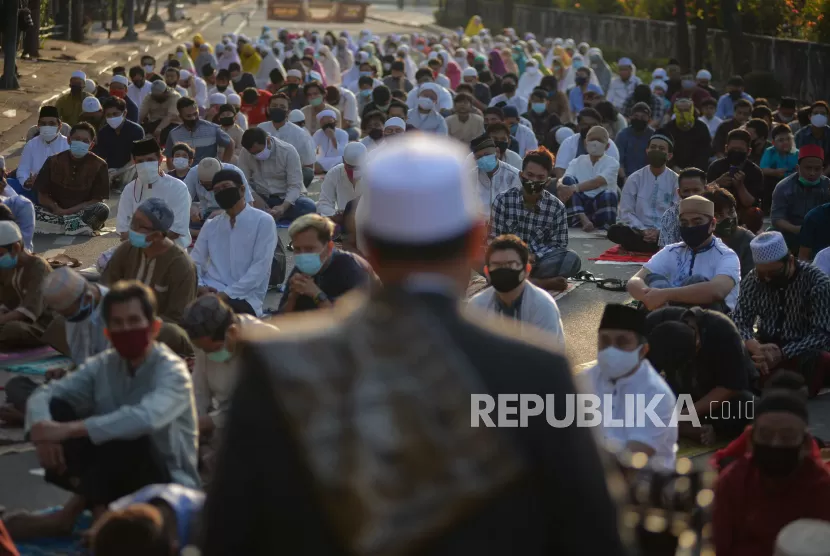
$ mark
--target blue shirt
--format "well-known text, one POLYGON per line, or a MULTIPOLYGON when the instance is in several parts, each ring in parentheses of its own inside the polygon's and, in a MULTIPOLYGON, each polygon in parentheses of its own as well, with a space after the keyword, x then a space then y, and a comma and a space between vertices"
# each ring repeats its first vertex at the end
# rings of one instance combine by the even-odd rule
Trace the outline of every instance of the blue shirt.
POLYGON ((817 137, 812 133, 813 127, 811 124, 798 131, 795 135, 795 144, 797 149, 799 149, 805 145, 819 145, 824 150, 825 158, 825 165, 830 159, 830 126, 824 126, 824 132, 821 138, 817 137))
POLYGON ((92 152, 105 160, 109 169, 120 169, 131 162, 133 142, 143 139, 145 134, 142 127, 130 120, 125 120, 117 130, 108 125, 103 126, 98 133, 92 152))
POLYGON ((801 246, 812 249, 812 255, 814 256, 820 251, 830 246, 830 203, 817 206, 808 212, 801 227, 799 238, 799 242, 801 246))
MULTIPOLYGON (((579 86, 575 86, 568 91, 569 101, 571 112, 577 113, 584 108, 584 94, 582 90, 579 86)), ((602 96, 603 92, 599 86, 589 82, 585 91, 592 91, 602 96)))
MULTIPOLYGON (((733 101, 729 94, 724 94, 719 98, 717 106, 716 116, 725 120, 733 117, 734 113, 734 105, 736 101, 733 101)), ((755 101, 752 97, 743 91, 740 98, 745 99, 752 103, 755 101)))
POLYGON ((620 159, 620 163, 627 177, 648 164, 646 152, 651 136, 656 132, 652 127, 647 127, 644 131, 640 133, 635 132, 632 127, 628 127, 619 132, 615 139, 615 142, 619 151, 620 159))
POLYGON ((35 225, 35 215, 34 206, 31 200, 21 195, 11 197, 4 197, 0 196, 0 201, 10 209, 13 215, 15 222, 20 229, 24 242, 24 246, 29 252, 33 252, 33 237, 35 225))
POLYGON ((173 146, 177 143, 185 143, 192 147, 195 152, 193 163, 194 168, 204 158, 217 158, 218 147, 228 147, 231 142, 230 136, 217 125, 199 118, 195 128, 191 131, 182 124, 170 131, 165 148, 165 156, 172 157, 173 146))
POLYGON ((798 151, 794 148, 790 153, 782 154, 773 146, 765 149, 760 162, 761 169, 786 169, 785 177, 790 175, 795 172, 798 162, 798 151))

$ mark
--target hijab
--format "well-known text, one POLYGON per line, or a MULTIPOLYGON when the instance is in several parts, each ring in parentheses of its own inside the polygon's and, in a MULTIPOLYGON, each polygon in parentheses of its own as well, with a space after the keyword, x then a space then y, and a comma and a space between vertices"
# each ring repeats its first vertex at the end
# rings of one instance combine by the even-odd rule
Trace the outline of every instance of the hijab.
POLYGON ((229 43, 225 48, 224 52, 222 56, 219 60, 219 69, 223 69, 227 70, 232 63, 236 63, 241 65, 241 61, 239 56, 237 52, 237 48, 235 44, 229 43))
POLYGON ((348 47, 349 40, 347 36, 341 36, 338 40, 337 45, 335 48, 335 59, 341 71, 341 81, 342 79, 342 73, 351 69, 355 63, 354 52, 348 47))
POLYGON ((188 50, 185 45, 179 45, 176 50, 175 58, 179 60, 181 66, 180 69, 189 71, 191 73, 195 73, 195 69, 193 61, 189 55, 188 50), (179 57, 179 53, 183 54, 179 57))
POLYGON ((218 63, 216 58, 211 51, 210 45, 202 44, 199 50, 199 54, 195 59, 195 65, 197 76, 202 77, 202 68, 206 65, 210 65, 215 71, 218 67, 218 63))
POLYGON ((255 76, 257 87, 264 90, 270 83, 270 74, 274 69, 278 69, 284 79, 285 75, 285 70, 281 62, 273 52, 263 48, 264 53, 261 60, 258 70, 255 76))
POLYGON ((244 44, 240 50, 242 71, 246 73, 250 73, 256 75, 260 66, 262 59, 251 44, 244 44))
POLYGON ((553 75, 550 69, 545 65, 543 57, 540 52, 537 52, 532 55, 532 59, 537 62, 537 66, 539 70, 542 74, 542 76, 548 76, 553 75))
POLYGON ((327 82, 328 85, 339 86, 342 82, 342 78, 340 66, 337 59, 332 54, 328 46, 322 45, 318 51, 318 60, 324 71, 327 82))
POLYGON ((517 87, 516 94, 521 97, 528 99, 535 88, 537 88, 542 79, 543 75, 537 66, 538 62, 531 60, 527 65, 524 73, 520 76, 517 87))
POLYGON ((590 61, 590 66, 596 74, 600 86, 604 91, 608 90, 613 76, 610 67, 604 59, 601 50, 597 48, 591 48, 588 52, 588 58, 590 61))
POLYGON ((513 57, 513 55, 510 48, 504 47, 500 52, 500 56, 504 64, 506 72, 510 73, 519 74, 519 69, 517 64, 513 57))
POLYGON ((476 15, 471 17, 465 29, 464 33, 467 37, 471 37, 478 34, 484 27, 480 16, 476 15))
POLYGON ((499 51, 494 49, 494 50, 490 52, 489 59, 489 66, 494 75, 498 76, 502 76, 508 71, 505 66, 504 62, 501 55, 499 51))

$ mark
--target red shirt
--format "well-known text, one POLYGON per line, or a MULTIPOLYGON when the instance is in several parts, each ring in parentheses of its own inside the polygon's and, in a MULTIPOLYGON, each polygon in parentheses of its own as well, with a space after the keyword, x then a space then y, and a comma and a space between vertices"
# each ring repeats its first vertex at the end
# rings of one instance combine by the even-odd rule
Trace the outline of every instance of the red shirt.
POLYGON ((270 92, 261 89, 257 91, 259 95, 256 104, 247 104, 243 102, 239 110, 247 116, 248 122, 250 127, 255 127, 260 123, 268 121, 268 117, 266 112, 268 107, 269 101, 272 96, 270 92))
POLYGON ((2 522, 0 520, 0 555, 7 556, 19 556, 19 553, 16 548, 2 522))
POLYGON ((712 520, 716 553, 728 556, 772 556, 777 535, 784 526, 797 519, 808 518, 830 521, 830 472, 811 458, 803 460, 797 471, 789 478, 774 481, 762 476, 757 467, 752 464, 751 455, 744 455, 721 474, 715 486, 715 497, 712 520))
MULTIPOLYGON (((746 454, 751 443, 752 426, 750 424, 740 436, 735 439, 725 447, 717 451, 710 461, 711 465, 720 472, 725 471, 722 462, 725 458, 738 459, 742 457, 746 454)), ((815 439, 811 437, 811 457, 820 465, 828 465, 830 468, 830 462, 827 464, 824 463, 819 446, 815 439)))

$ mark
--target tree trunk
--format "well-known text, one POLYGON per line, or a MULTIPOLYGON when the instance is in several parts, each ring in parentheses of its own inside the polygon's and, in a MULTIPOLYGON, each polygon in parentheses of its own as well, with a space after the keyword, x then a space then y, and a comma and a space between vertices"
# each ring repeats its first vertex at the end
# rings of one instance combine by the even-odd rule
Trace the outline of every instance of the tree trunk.
POLYGON ((676 34, 676 44, 677 58, 681 67, 684 72, 688 71, 691 67, 691 54, 689 42, 689 34, 688 23, 686 15, 686 7, 685 0, 675 0, 675 17, 677 33, 676 34))
POLYGON ((740 17, 738 12, 736 0, 722 0, 723 18, 725 29, 729 35, 730 45, 732 53, 732 68, 734 74, 744 75, 750 71, 748 60, 745 53, 746 53, 741 26, 740 17))
POLYGON ((83 42, 84 38, 84 4, 83 0, 71 0, 71 15, 70 36, 70 40, 74 42, 83 42))
POLYGON ((28 5, 32 18, 33 26, 26 32, 26 44, 24 50, 27 53, 33 58, 39 57, 39 34, 41 23, 41 17, 40 0, 29 0, 28 5))
POLYGON ((709 10, 709 3, 705 0, 698 0, 694 3, 697 10, 697 19, 695 19, 695 68, 700 70, 706 68, 709 64, 709 24, 707 19, 707 14, 709 10))
POLYGON ((117 31, 120 27, 118 22, 119 16, 118 12, 118 8, 119 0, 112 0, 111 9, 111 31, 117 31))
POLYGON ((146 0, 143 9, 141 10, 140 17, 138 22, 146 23, 148 19, 150 10, 152 6, 154 0, 146 0))

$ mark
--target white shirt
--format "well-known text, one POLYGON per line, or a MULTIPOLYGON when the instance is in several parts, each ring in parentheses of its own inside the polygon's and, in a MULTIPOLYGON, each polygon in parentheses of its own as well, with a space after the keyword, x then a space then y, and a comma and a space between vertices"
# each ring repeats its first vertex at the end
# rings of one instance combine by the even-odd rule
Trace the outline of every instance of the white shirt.
POLYGON ((820 251, 816 255, 814 259, 813 264, 823 271, 825 274, 830 275, 830 246, 820 251))
MULTIPOLYGON (((437 111, 445 110, 453 110, 453 98, 448 90, 436 83, 439 89, 438 94, 437 111)), ((418 95, 420 90, 420 86, 415 86, 407 95, 406 105, 411 109, 416 109, 418 105, 418 95)))
POLYGON ((33 174, 39 173, 47 158, 64 151, 69 150, 69 143, 65 136, 60 134, 48 144, 41 136, 35 137, 27 142, 24 147, 17 170, 17 179, 22 185, 33 174))
POLYGON ((620 76, 615 76, 611 81, 605 98, 614 105, 619 110, 621 111, 626 101, 633 93, 636 86, 643 82, 635 75, 631 75, 628 81, 624 82, 620 76))
MULTIPOLYGON (((513 151, 508 149, 505 153, 504 157, 499 159, 501 162, 514 168, 518 171, 521 171, 523 162, 523 158, 513 151)), ((475 158, 473 153, 470 153, 467 157, 467 161, 470 165, 475 166, 475 158)))
MULTIPOLYGON (((106 326, 101 311, 101 301, 87 318, 79 322, 65 321, 65 331, 67 344, 70 352, 70 357, 76 366, 80 366, 89 358, 111 347, 110 343, 104 333, 106 326)), ((101 284, 92 284, 91 286, 98 289, 102 299, 108 293, 109 289, 101 284)))
POLYGON ((653 367, 648 360, 644 359, 637 370, 632 375, 613 382, 604 376, 597 365, 589 368, 578 375, 580 382, 585 383, 585 388, 600 397, 600 405, 598 409, 602 416, 602 433, 605 441, 615 449, 624 449, 629 442, 638 442, 650 447, 656 452, 649 461, 659 469, 674 469, 676 457, 676 446, 678 438, 678 427, 670 425, 676 403, 676 397, 666 382, 653 367), (626 415, 626 396, 643 396, 643 408, 659 397, 659 401, 654 407, 654 413, 663 426, 658 426, 646 414, 638 424, 636 411, 637 403, 634 397, 634 415, 626 415), (611 411, 604 407, 606 395, 611 397, 611 411), (608 417, 615 421, 622 420, 621 426, 612 426, 608 417), (627 420, 631 426, 624 426, 627 420))
POLYGON ((505 102, 509 106, 515 107, 520 115, 527 112, 528 101, 527 99, 516 94, 512 97, 508 98, 506 94, 500 94, 491 99, 489 106, 492 107, 501 102, 505 102))
POLYGON ((236 116, 236 122, 239 127, 244 131, 248 129, 248 120, 246 115, 241 111, 239 111, 236 116))
MULTIPOLYGON (((193 200, 198 199, 199 206, 203 217, 216 210, 220 210, 212 191, 207 191, 198 179, 198 165, 191 168, 183 180, 188 189, 190 195, 193 200)), ((252 204, 254 201, 248 181, 242 170, 233 164, 225 163, 221 163, 222 170, 233 170, 239 173, 245 186, 244 197, 247 203, 252 204)))
POLYGON ((336 146, 333 145, 332 142, 322 129, 318 129, 314 134, 313 139, 317 148, 317 161, 324 170, 328 171, 339 163, 341 163, 345 148, 349 141, 348 134, 345 130, 338 128, 334 129, 336 146))
POLYGON ((649 272, 661 275, 669 280, 671 287, 680 287, 691 275, 698 275, 710 280, 719 275, 729 276, 734 281, 734 286, 725 299, 726 305, 731 309, 735 309, 741 278, 739 258, 735 252, 724 244, 719 238, 715 237, 711 246, 695 253, 685 243, 681 242, 668 245, 656 253, 644 266, 649 272))
POLYGON ((241 150, 239 160, 239 167, 259 194, 266 196, 275 195, 285 198, 283 199, 292 204, 306 192, 302 174, 302 168, 299 156, 295 148, 292 145, 269 135, 267 147, 271 150, 269 158, 263 161, 259 160, 246 149, 241 150))
POLYGON ((258 127, 264 130, 269 134, 295 147, 300 158, 302 166, 313 166, 316 159, 316 148, 315 144, 307 130, 287 121, 284 124, 279 130, 275 129, 274 124, 269 121, 258 124, 258 127))
POLYGON ((653 229, 659 229, 662 216, 671 205, 678 200, 677 193, 678 174, 666 167, 660 175, 655 177, 650 166, 646 166, 630 175, 623 188, 619 207, 618 222, 625 225, 638 230, 653 229))
MULTIPOLYGON (((577 155, 579 144, 582 140, 581 134, 577 133, 564 140, 560 147, 556 157, 555 168, 559 168, 566 169, 570 163, 577 155)), ((609 147, 605 154, 619 161, 619 152, 617 147, 613 140, 609 140, 609 147)))
POLYGON ((347 203, 362 195, 363 191, 363 185, 362 180, 358 179, 356 185, 350 181, 346 172, 344 164, 340 163, 328 171, 321 186, 320 196, 317 205, 317 209, 318 213, 324 216, 332 216, 339 210, 343 210, 347 203))
POLYGON ((232 227, 227 212, 207 221, 202 227, 191 255, 197 267, 199 285, 211 287, 233 299, 244 300, 250 304, 257 316, 261 316, 270 277, 272 263, 277 243, 277 234, 273 217, 268 213, 246 205, 236 217, 235 223, 232 227))
POLYGON ((407 123, 411 125, 421 132, 432 133, 443 135, 448 135, 448 129, 445 118, 437 112, 433 110, 426 114, 421 113, 417 108, 409 111, 407 117, 407 123))
POLYGON ((723 122, 723 120, 715 115, 710 121, 704 116, 697 118, 708 126, 711 138, 714 138, 718 128, 723 122))
POLYGON ((146 80, 144 84, 141 88, 136 87, 132 82, 128 84, 127 91, 127 96, 135 102, 136 106, 140 107, 145 97, 151 93, 152 82, 146 80))
POLYGON ((192 98, 189 91, 183 87, 177 84, 175 88, 175 89, 179 94, 182 98, 184 98, 188 97, 192 98))
POLYGON ((337 108, 340 110, 342 118, 345 121, 351 122, 353 126, 359 126, 360 122, 360 119, 357 108, 357 100, 355 94, 351 91, 344 87, 340 87, 340 99, 337 108))
POLYGON ((592 198, 604 191, 612 191, 616 192, 618 189, 616 180, 619 169, 619 161, 606 154, 599 158, 596 163, 592 162, 590 155, 582 155, 571 161, 565 173, 566 176, 572 176, 577 179, 580 184, 600 176, 604 178, 606 182, 603 186, 587 191, 581 191, 580 193, 588 197, 592 198))
POLYGON ((489 221, 491 216, 493 203, 498 195, 512 188, 521 186, 521 181, 519 175, 519 170, 499 160, 497 169, 492 178, 485 172, 477 168, 473 169, 476 185, 476 189, 481 201, 480 207, 482 212, 482 217, 489 221))
POLYGON ((206 82, 201 78, 196 76, 192 76, 193 81, 193 85, 187 89, 185 89, 190 97, 196 101, 198 107, 205 109, 209 107, 207 88, 206 82))
POLYGON ((159 198, 165 201, 174 214, 174 220, 171 231, 181 236, 175 241, 185 249, 189 248, 192 241, 189 228, 190 216, 191 197, 187 187, 182 181, 165 173, 150 186, 138 183, 137 179, 132 181, 125 186, 120 197, 117 214, 116 229, 118 233, 129 232, 131 221, 138 206, 148 198, 159 198))
POLYGON ((380 144, 370 137, 366 136, 358 141, 365 146, 368 153, 378 148, 380 144))
POLYGON ((528 127, 522 124, 518 124, 516 133, 514 134, 519 145, 519 150, 518 154, 522 157, 524 157, 528 151, 534 150, 538 148, 538 142, 534 132, 528 127))

